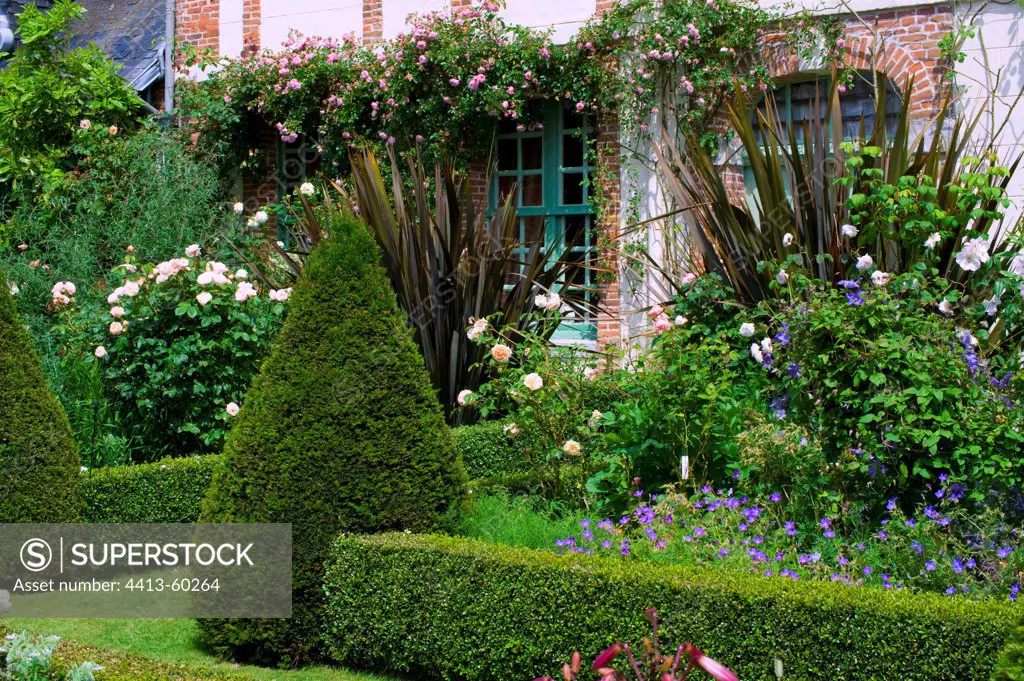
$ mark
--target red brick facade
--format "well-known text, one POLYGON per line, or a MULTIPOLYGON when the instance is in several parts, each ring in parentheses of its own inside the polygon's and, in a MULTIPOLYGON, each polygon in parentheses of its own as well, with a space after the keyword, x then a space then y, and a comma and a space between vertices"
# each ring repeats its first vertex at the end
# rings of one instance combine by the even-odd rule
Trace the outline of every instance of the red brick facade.
POLYGON ((187 43, 199 49, 210 48, 214 50, 219 50, 220 42, 219 17, 220 0, 176 0, 175 41, 180 44, 187 43))
MULTIPOLYGON (((945 93, 947 83, 939 42, 953 27, 953 13, 948 5, 888 10, 846 19, 846 64, 859 70, 883 72, 902 92, 909 76, 916 80, 910 116, 918 120, 932 116, 945 93)), ((620 183, 621 155, 617 117, 606 115, 599 122, 597 148, 602 168, 599 179, 605 209, 597 228, 607 237, 605 243, 614 244, 621 228, 620 183)), ((219 49, 219 0, 178 0, 176 40, 204 48, 219 49)), ((820 71, 820 64, 805 62, 790 51, 781 35, 767 35, 765 39, 765 50, 771 72, 778 79, 796 77, 805 72, 820 71)), ((598 342, 603 346, 624 339, 623 325, 619 317, 621 291, 618 281, 602 288, 602 305, 607 312, 598 320, 598 342)), ((260 44, 261 0, 243 0, 243 45, 247 52, 258 51, 260 44)), ((362 38, 371 43, 384 38, 383 0, 362 0, 362 38)), ((744 197, 744 176, 737 158, 726 158, 721 169, 731 196, 738 202, 744 197)), ((272 199, 276 191, 273 181, 248 179, 245 185, 246 197, 264 202, 272 199)), ((487 200, 483 169, 479 168, 471 174, 474 202, 485 207, 487 200)), ((605 271, 619 272, 619 258, 617 252, 605 252, 601 263, 605 271)), ((597 14, 612 8, 617 0, 596 0, 597 14)), ((450 0, 455 11, 473 5, 473 0, 450 0)), ((724 117, 720 116, 713 127, 725 130, 724 117)))

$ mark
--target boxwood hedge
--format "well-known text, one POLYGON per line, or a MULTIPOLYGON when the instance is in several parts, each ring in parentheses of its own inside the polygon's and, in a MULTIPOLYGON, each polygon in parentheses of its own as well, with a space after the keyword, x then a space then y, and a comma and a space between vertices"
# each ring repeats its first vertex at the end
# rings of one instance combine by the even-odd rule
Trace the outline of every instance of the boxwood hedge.
POLYGON ((642 613, 654 606, 663 620, 662 638, 670 645, 690 641, 732 668, 745 681, 774 681, 775 658, 783 660, 786 681, 821 680, 979 681, 988 679, 1013 622, 1013 609, 1005 603, 972 601, 815 582, 797 583, 785 578, 766 578, 723 571, 655 566, 611 558, 591 558, 500 546, 442 536, 387 534, 359 537, 345 535, 336 542, 325 579, 327 611, 325 637, 333 658, 344 664, 413 674, 417 677, 471 681, 524 680, 556 673, 575 648, 590 657, 617 640, 639 643, 648 630, 642 613))
MULTIPOLYGON (((214 473, 223 462, 223 455, 211 454, 202 456, 168 459, 156 463, 89 470, 80 477, 79 486, 84 501, 83 520, 89 523, 197 523, 201 504, 214 473)), ((471 480, 500 480, 510 474, 527 474, 530 467, 518 442, 507 438, 501 422, 485 422, 477 425, 452 428, 455 449, 461 454, 471 480)))
POLYGON ((84 502, 83 519, 89 523, 195 523, 199 517, 201 503, 215 472, 224 463, 221 455, 202 456, 164 460, 156 463, 91 470, 82 474, 79 485, 84 502))
POLYGON ((461 455, 469 479, 474 481, 498 479, 511 474, 521 474, 529 472, 530 466, 527 451, 530 445, 525 434, 511 440, 504 430, 504 422, 488 421, 474 425, 453 428, 452 433, 456 448, 461 455))
MULTIPOLYGON (((223 462, 222 454, 208 455, 164 460, 156 463, 88 470, 79 478, 79 489, 84 500, 83 521, 90 523, 197 523, 201 504, 215 472, 223 462)), ((519 439, 511 440, 505 435, 501 422, 485 422, 477 425, 452 428, 452 434, 456 449, 461 454, 471 480, 494 480, 498 485, 510 475, 528 475, 530 468, 519 439)), ((473 484, 474 490, 479 491, 481 485, 473 484)))
POLYGON ((1024 619, 1019 619, 1008 637, 1006 645, 1000 656, 992 677, 992 681, 1024 681, 1024 619))

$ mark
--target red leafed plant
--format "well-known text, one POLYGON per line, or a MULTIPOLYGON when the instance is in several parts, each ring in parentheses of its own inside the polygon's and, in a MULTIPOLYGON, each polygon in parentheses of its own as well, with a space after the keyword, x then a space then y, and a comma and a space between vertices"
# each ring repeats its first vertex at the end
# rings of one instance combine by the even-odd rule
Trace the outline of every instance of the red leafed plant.
MULTIPOLYGON (((717 681, 739 681, 738 676, 728 668, 703 654, 697 647, 689 643, 681 644, 673 655, 663 655, 659 649, 657 612, 651 608, 645 613, 653 628, 652 637, 643 639, 644 653, 638 660, 629 645, 624 643, 616 643, 599 654, 592 664, 592 670, 599 675, 599 681, 626 681, 628 675, 610 666, 620 654, 625 653, 630 668, 637 681, 684 681, 694 669, 701 669, 717 681)), ((576 681, 581 668, 581 656, 577 650, 571 657, 570 662, 563 665, 562 673, 563 681, 576 681)), ((556 681, 551 677, 541 677, 533 681, 556 681)))

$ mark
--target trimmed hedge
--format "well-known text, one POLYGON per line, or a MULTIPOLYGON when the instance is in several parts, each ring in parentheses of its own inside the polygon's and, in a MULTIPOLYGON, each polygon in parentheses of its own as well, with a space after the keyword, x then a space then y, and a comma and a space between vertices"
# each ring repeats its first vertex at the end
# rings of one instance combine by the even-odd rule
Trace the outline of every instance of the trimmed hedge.
POLYGON ((453 428, 452 433, 456 449, 461 455, 469 479, 473 481, 499 479, 506 476, 529 473, 531 466, 528 455, 531 444, 525 434, 521 434, 515 438, 510 438, 504 431, 504 422, 487 421, 473 425, 453 428))
POLYGON ((992 676, 992 681, 1024 681, 1024 619, 1019 619, 1009 636, 1006 645, 1001 654, 992 676))
POLYGON ((471 681, 520 680, 555 674, 576 648, 588 659, 618 640, 638 645, 649 629, 643 615, 645 608, 657 608, 662 624, 662 639, 672 646, 689 641, 734 670, 745 681, 774 681, 773 660, 783 659, 786 681, 819 680, 981 681, 988 678, 1014 621, 1014 610, 1004 602, 978 602, 817 582, 799 582, 720 571, 656 566, 618 559, 571 556, 439 536, 386 534, 363 537, 343 536, 336 542, 324 585, 327 592, 326 637, 332 656, 342 664, 412 674, 417 677, 471 681))
MULTIPOLYGON (((201 504, 217 468, 224 463, 222 455, 211 454, 184 458, 168 459, 155 463, 90 470, 80 477, 79 487, 84 501, 83 521, 89 523, 192 523, 198 521, 201 504)), ((453 428, 452 433, 456 449, 461 455, 471 480, 508 480, 510 476, 528 477, 531 465, 524 455, 520 437, 512 440, 505 435, 502 422, 485 422, 476 425, 453 428)))
POLYGON ((74 523, 81 519, 81 502, 78 489, 80 462, 70 426, 62 405, 48 387, 37 353, 8 288, 6 275, 0 270, 0 523, 74 523))
POLYGON ((424 363, 381 263, 381 250, 365 226, 350 218, 337 218, 329 226, 330 237, 313 250, 294 289, 289 315, 243 404, 225 443, 225 467, 216 475, 203 505, 202 522, 291 522, 293 526, 293 615, 292 619, 200 620, 205 641, 216 653, 266 662, 299 662, 320 652, 324 604, 323 573, 331 545, 339 531, 362 532, 403 529, 421 532, 439 528, 463 497, 465 476, 424 363))
POLYGON ((224 463, 221 455, 202 456, 165 460, 157 463, 90 470, 81 475, 79 487, 84 500, 83 521, 89 523, 193 523, 198 521, 201 504, 214 474, 224 463))

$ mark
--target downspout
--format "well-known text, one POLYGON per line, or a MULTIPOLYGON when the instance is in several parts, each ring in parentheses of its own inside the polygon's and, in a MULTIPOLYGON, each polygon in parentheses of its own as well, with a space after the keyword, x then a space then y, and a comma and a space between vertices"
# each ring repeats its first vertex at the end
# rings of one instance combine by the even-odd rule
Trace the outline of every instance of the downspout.
POLYGON ((164 75, 164 110, 167 115, 174 112, 174 74, 173 49, 175 37, 175 0, 165 0, 165 31, 166 35, 164 53, 165 68, 164 75))
POLYGON ((0 52, 9 52, 13 50, 15 37, 10 22, 6 13, 8 8, 7 4, 4 0, 0 0, 0 52))

